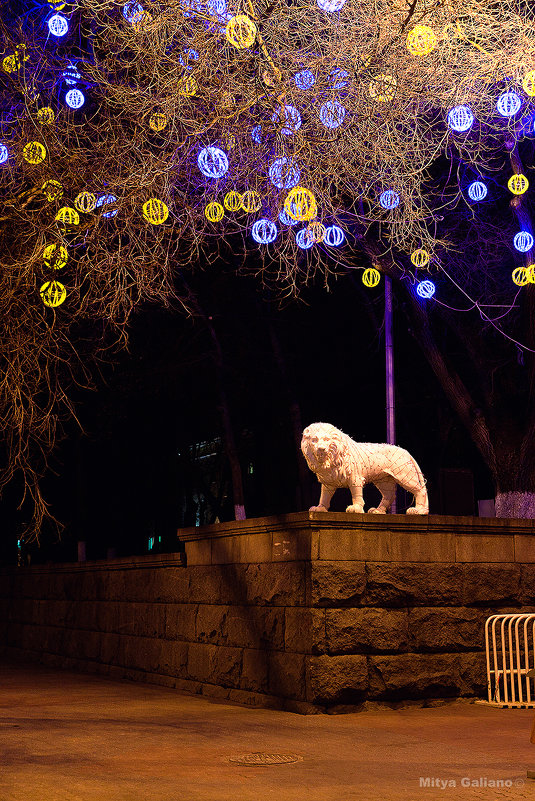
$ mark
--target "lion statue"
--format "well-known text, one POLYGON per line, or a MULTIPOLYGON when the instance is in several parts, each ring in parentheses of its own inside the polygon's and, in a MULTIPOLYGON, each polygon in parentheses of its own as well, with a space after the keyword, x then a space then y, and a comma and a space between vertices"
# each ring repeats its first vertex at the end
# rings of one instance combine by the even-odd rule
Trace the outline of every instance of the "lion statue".
POLYGON ((417 463, 407 451, 395 445, 371 443, 358 443, 331 424, 319 422, 310 425, 303 431, 301 448, 309 467, 316 475, 321 485, 320 505, 311 507, 309 511, 328 511, 330 503, 336 489, 346 487, 350 489, 353 503, 346 508, 346 512, 359 513, 364 512, 363 486, 371 481, 379 490, 383 497, 377 508, 367 509, 370 514, 386 514, 395 497, 396 483, 415 495, 415 505, 407 510, 407 514, 428 514, 429 510, 425 479, 417 463))

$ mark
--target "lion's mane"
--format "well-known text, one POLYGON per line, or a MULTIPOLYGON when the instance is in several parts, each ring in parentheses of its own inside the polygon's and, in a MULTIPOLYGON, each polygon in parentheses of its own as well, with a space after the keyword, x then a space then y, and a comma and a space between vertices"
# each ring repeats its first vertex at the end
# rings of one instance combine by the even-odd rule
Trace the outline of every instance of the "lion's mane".
POLYGON ((326 486, 344 486, 354 473, 360 461, 357 444, 346 434, 331 424, 318 422, 310 425, 303 431, 302 444, 302 451, 309 467, 326 486), (315 450, 311 439, 315 436, 323 436, 329 438, 328 458, 320 463, 315 457, 315 450))

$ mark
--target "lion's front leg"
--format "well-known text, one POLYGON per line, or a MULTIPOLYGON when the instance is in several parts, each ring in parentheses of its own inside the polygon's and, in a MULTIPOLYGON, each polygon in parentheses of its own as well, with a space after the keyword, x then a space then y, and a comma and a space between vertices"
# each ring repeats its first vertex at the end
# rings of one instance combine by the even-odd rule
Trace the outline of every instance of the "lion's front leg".
POLYGON ((328 511, 330 504, 332 498, 334 494, 336 488, 331 488, 326 486, 322 484, 321 489, 320 498, 318 506, 310 507, 309 511, 328 511))
POLYGON ((346 512, 355 513, 363 513, 364 509, 363 492, 363 482, 358 484, 353 484, 350 488, 352 499, 352 504, 346 508, 346 512))

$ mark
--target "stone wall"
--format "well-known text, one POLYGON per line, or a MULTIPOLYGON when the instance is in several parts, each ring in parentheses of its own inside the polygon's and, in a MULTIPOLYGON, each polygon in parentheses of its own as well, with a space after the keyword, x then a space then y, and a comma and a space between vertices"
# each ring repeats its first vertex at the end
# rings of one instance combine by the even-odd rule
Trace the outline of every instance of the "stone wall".
POLYGON ((493 612, 535 611, 535 521, 466 518, 346 515, 342 513, 301 513, 286 516, 234 522, 179 532, 186 548, 187 565, 181 554, 69 564, 5 569, 0 572, 0 639, 5 653, 38 659, 49 664, 164 684, 189 692, 303 712, 358 704, 367 699, 390 700, 485 695, 484 620, 493 612))

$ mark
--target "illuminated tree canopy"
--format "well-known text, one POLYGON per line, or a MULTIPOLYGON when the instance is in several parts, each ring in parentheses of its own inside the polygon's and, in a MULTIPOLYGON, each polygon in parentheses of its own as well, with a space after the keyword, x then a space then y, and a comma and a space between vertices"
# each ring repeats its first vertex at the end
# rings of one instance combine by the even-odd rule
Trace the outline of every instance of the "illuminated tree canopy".
MULTIPOLYGON (((527 0, 481 1, 437 0, 243 0, 131 0, 125 4, 106 0, 80 0, 75 3, 37 3, 19 8, 1 22, 0 234, 3 258, 0 301, 4 368, 0 381, 0 407, 10 455, 6 479, 22 468, 41 515, 45 509, 35 480, 39 459, 53 443, 58 419, 72 413, 68 383, 84 380, 84 355, 75 340, 88 324, 93 326, 93 352, 125 337, 129 313, 142 301, 166 302, 177 297, 176 273, 209 264, 218 251, 255 255, 242 266, 289 294, 315 277, 355 267, 356 253, 367 253, 373 263, 417 287, 421 300, 439 299, 435 277, 460 289, 478 309, 491 294, 494 303, 514 303, 515 293, 535 280, 530 254, 534 245, 529 213, 529 166, 523 167, 518 144, 532 139, 535 108, 535 10, 527 0), (496 220, 492 203, 502 209, 512 200, 512 213, 496 220), (509 262, 509 271, 491 269, 509 262)), ((366 284, 373 287, 378 281, 367 265, 366 284)))

